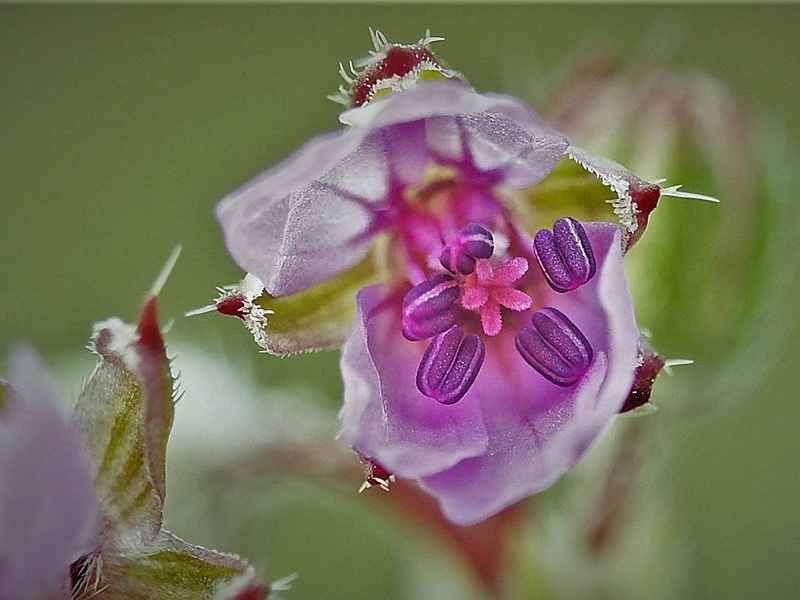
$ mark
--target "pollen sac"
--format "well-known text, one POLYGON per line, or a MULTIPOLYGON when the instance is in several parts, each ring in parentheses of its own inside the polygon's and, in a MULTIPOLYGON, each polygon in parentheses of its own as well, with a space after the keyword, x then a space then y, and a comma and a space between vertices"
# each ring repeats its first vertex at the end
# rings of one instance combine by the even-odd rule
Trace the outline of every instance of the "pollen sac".
POLYGON ((589 366, 593 357, 593 351, 589 342, 580 330, 566 315, 554 308, 548 307, 535 312, 532 317, 533 327, 524 327, 516 335, 515 344, 523 359, 544 377, 556 385, 568 387, 578 382, 589 366))
POLYGON ((484 344, 477 335, 469 334, 465 336, 460 328, 455 326, 432 339, 422 358, 418 369, 416 381, 418 389, 426 396, 446 405, 454 404, 465 395, 474 382, 483 363, 485 352, 484 344))
POLYGON ((445 247, 440 256, 440 262, 444 268, 453 273, 457 272, 465 275, 474 272, 476 259, 480 258, 485 259, 492 256, 494 248, 494 240, 492 234, 484 227, 474 223, 466 226, 460 231, 456 238, 445 247))
POLYGON ((554 224, 552 233, 544 228, 534 236, 533 247, 542 271, 550 286, 557 292, 566 292, 575 289, 591 280, 596 271, 596 263, 590 243, 582 225, 575 218, 568 217, 557 220, 554 224))
POLYGON ((408 340, 417 341, 425 339, 446 331, 455 324, 456 317, 453 306, 460 294, 460 286, 450 274, 441 273, 431 277, 409 290, 403 299, 402 318, 402 333, 408 340))

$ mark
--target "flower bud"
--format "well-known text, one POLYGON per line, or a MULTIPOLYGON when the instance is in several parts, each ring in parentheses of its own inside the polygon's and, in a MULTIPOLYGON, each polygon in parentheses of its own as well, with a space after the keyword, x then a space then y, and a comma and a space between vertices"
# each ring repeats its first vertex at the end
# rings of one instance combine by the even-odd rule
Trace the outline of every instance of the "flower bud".
MULTIPOLYGON (((707 364, 720 363, 723 357, 741 357, 737 367, 730 361, 731 374, 753 364, 744 357, 757 346, 759 356, 777 352, 788 331, 772 316, 781 310, 776 299, 792 295, 788 288, 797 278, 797 267, 786 273, 786 243, 796 234, 790 201, 793 158, 775 140, 779 130, 766 131, 766 122, 749 119, 729 90, 706 74, 658 68, 650 64, 617 69, 578 69, 544 105, 545 120, 566 133, 571 142, 619 162, 646 179, 662 186, 656 219, 651 219, 645 236, 626 260, 639 321, 651 334, 661 353, 687 356, 707 364), (722 205, 694 202, 673 183, 720 197, 722 205)), ((709 386, 728 385, 719 367, 693 373, 696 378, 707 376, 709 386)), ((726 398, 744 395, 741 389, 714 394, 726 398)), ((700 380, 695 381, 694 395, 700 394, 700 380)), ((757 376, 749 379, 753 386, 759 385, 757 376)))
POLYGON ((448 79, 463 80, 462 76, 439 61, 430 48, 430 44, 445 39, 440 37, 432 36, 429 30, 416 44, 406 45, 389 42, 382 32, 370 29, 374 49, 364 59, 349 63, 349 70, 340 63, 339 72, 347 85, 341 85, 336 93, 327 97, 331 100, 341 104, 348 108, 356 108, 383 97, 415 87, 418 83, 448 79))

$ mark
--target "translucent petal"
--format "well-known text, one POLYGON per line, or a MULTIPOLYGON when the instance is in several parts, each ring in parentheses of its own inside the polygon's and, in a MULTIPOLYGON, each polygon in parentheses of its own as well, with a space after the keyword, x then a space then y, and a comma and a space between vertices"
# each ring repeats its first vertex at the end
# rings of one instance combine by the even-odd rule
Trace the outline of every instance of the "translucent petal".
POLYGON ((423 395, 416 387, 416 371, 428 342, 410 342, 402 336, 400 322, 400 306, 385 302, 388 291, 383 285, 366 287, 358 295, 358 321, 343 350, 342 369, 345 384, 344 403, 340 415, 342 431, 346 440, 363 455, 376 457, 387 470, 412 477, 433 473, 453 465, 463 458, 483 453, 487 443, 480 406, 466 397, 453 406, 445 406, 423 395))

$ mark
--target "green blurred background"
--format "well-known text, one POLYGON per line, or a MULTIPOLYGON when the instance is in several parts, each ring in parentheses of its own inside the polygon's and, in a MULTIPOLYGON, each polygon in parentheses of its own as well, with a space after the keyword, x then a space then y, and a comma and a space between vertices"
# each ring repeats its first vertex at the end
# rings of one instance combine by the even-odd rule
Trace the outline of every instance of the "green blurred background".
MULTIPOLYGON (((233 321, 212 316, 181 319, 182 312, 209 302, 217 285, 236 282, 242 274, 227 256, 211 212, 216 200, 317 133, 336 128, 337 106, 324 98, 338 86, 337 61, 362 57, 369 45, 368 26, 382 29, 392 41, 413 42, 428 28, 448 39, 437 52, 481 90, 501 90, 535 101, 583 52, 600 47, 630 58, 662 45, 670 64, 705 71, 724 81, 751 112, 773 115, 791 138, 800 139, 800 68, 800 6, 530 6, 520 5, 266 6, 0 6, 0 351, 21 338, 33 342, 51 362, 85 345, 93 321, 115 314, 129 320, 173 245, 183 243, 183 255, 163 295, 162 315, 177 318, 169 339, 190 340, 214 355, 242 360, 265 389, 310 381, 333 418, 341 390, 334 352, 281 359, 258 355, 246 332, 233 321)), ((668 431, 678 449, 670 453, 657 482, 680 542, 667 548, 664 580, 676 585, 652 596, 683 598, 796 598, 800 589, 800 403, 793 374, 799 345, 793 334, 767 354, 756 356, 754 370, 767 375, 742 397, 730 396, 720 410, 684 411, 668 431)), ((220 525, 201 540, 176 527, 186 538, 249 554, 268 578, 300 570, 301 578, 287 598, 310 599, 414 597, 415 585, 458 589, 445 559, 429 548, 423 551, 442 564, 442 582, 404 582, 409 557, 422 553, 420 538, 359 497, 294 483, 264 511, 254 490, 241 491, 256 516, 228 530, 220 525)), ((799 228, 796 187, 785 199, 784 228, 799 228)), ((785 297, 776 319, 796 324, 798 294, 785 297)), ((797 243, 791 235, 780 255, 788 266, 800 261, 797 243)), ((660 340, 671 350, 696 357, 680 338, 660 340)), ((729 348, 704 348, 703 353, 724 355, 729 348)), ((89 369, 93 360, 84 352, 81 365, 89 369)), ((757 272, 749 285, 757 287, 761 281, 757 272)))

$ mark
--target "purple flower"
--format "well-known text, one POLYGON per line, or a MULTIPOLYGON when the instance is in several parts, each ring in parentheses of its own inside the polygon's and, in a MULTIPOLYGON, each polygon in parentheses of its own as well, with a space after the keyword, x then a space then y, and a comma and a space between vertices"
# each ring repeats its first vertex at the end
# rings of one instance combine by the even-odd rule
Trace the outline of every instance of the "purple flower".
POLYGON ((74 422, 61 415, 56 405, 56 395, 38 361, 28 351, 15 355, 12 367, 15 387, 0 386, 0 487, 0 600, 67 600, 151 598, 172 598, 179 600, 263 600, 271 589, 260 583, 251 566, 238 557, 190 545, 161 527, 165 488, 165 450, 173 418, 174 384, 156 315, 156 297, 147 300, 135 327, 113 318, 96 325, 92 345, 100 360, 77 401, 74 422))
POLYGON ((485 353, 482 366, 460 378, 472 377, 471 386, 458 390, 455 404, 437 402, 416 384, 415 373, 421 363, 425 370, 425 342, 408 342, 402 335, 402 317, 387 285, 368 286, 358 294, 359 322, 344 347, 342 362, 346 397, 341 416, 345 438, 363 454, 375 457, 388 471, 415 479, 439 499, 446 515, 458 523, 473 523, 532 493, 545 489, 576 462, 596 437, 609 425, 630 391, 636 365, 638 332, 624 275, 618 227, 594 222, 585 226, 597 264, 597 273, 590 281, 573 292, 560 294, 551 289, 538 269, 522 280, 530 294, 530 307, 517 313, 505 310, 506 321, 497 335, 476 323, 469 311, 459 311, 459 322, 429 343, 428 348, 460 328, 473 331, 485 353))
POLYGON ((101 517, 93 485, 93 475, 79 429, 60 409, 58 396, 35 354, 25 347, 12 354, 10 376, 14 388, 0 381, 0 600, 45 600, 51 598, 69 598, 71 565, 98 546, 101 528, 101 517))
MULTIPOLYGON (((244 285, 227 292, 217 301, 217 310, 242 318, 265 350, 278 354, 339 345, 345 340, 341 364, 345 390, 340 423, 345 438, 355 450, 396 475, 415 479, 439 500, 446 515, 456 523, 474 523, 549 485, 574 464, 618 413, 630 391, 637 365, 638 334, 622 262, 623 253, 640 235, 659 196, 659 187, 639 180, 617 164, 596 158, 570 144, 520 101, 507 96, 478 94, 459 78, 454 80, 396 87, 390 96, 344 112, 339 119, 350 127, 314 139, 282 163, 224 199, 216 210, 228 248, 236 262, 250 273, 244 285), (552 204, 551 175, 566 171, 578 170, 579 186, 562 186, 552 204), (606 201, 611 189, 616 197, 611 205, 593 201, 599 188, 606 201), (553 205, 575 210, 548 221, 553 205), (580 222, 586 213, 618 222, 580 222), (355 327, 352 320, 353 296, 357 296, 355 327)), ((377 45, 365 78, 386 70, 391 47, 377 45)))

